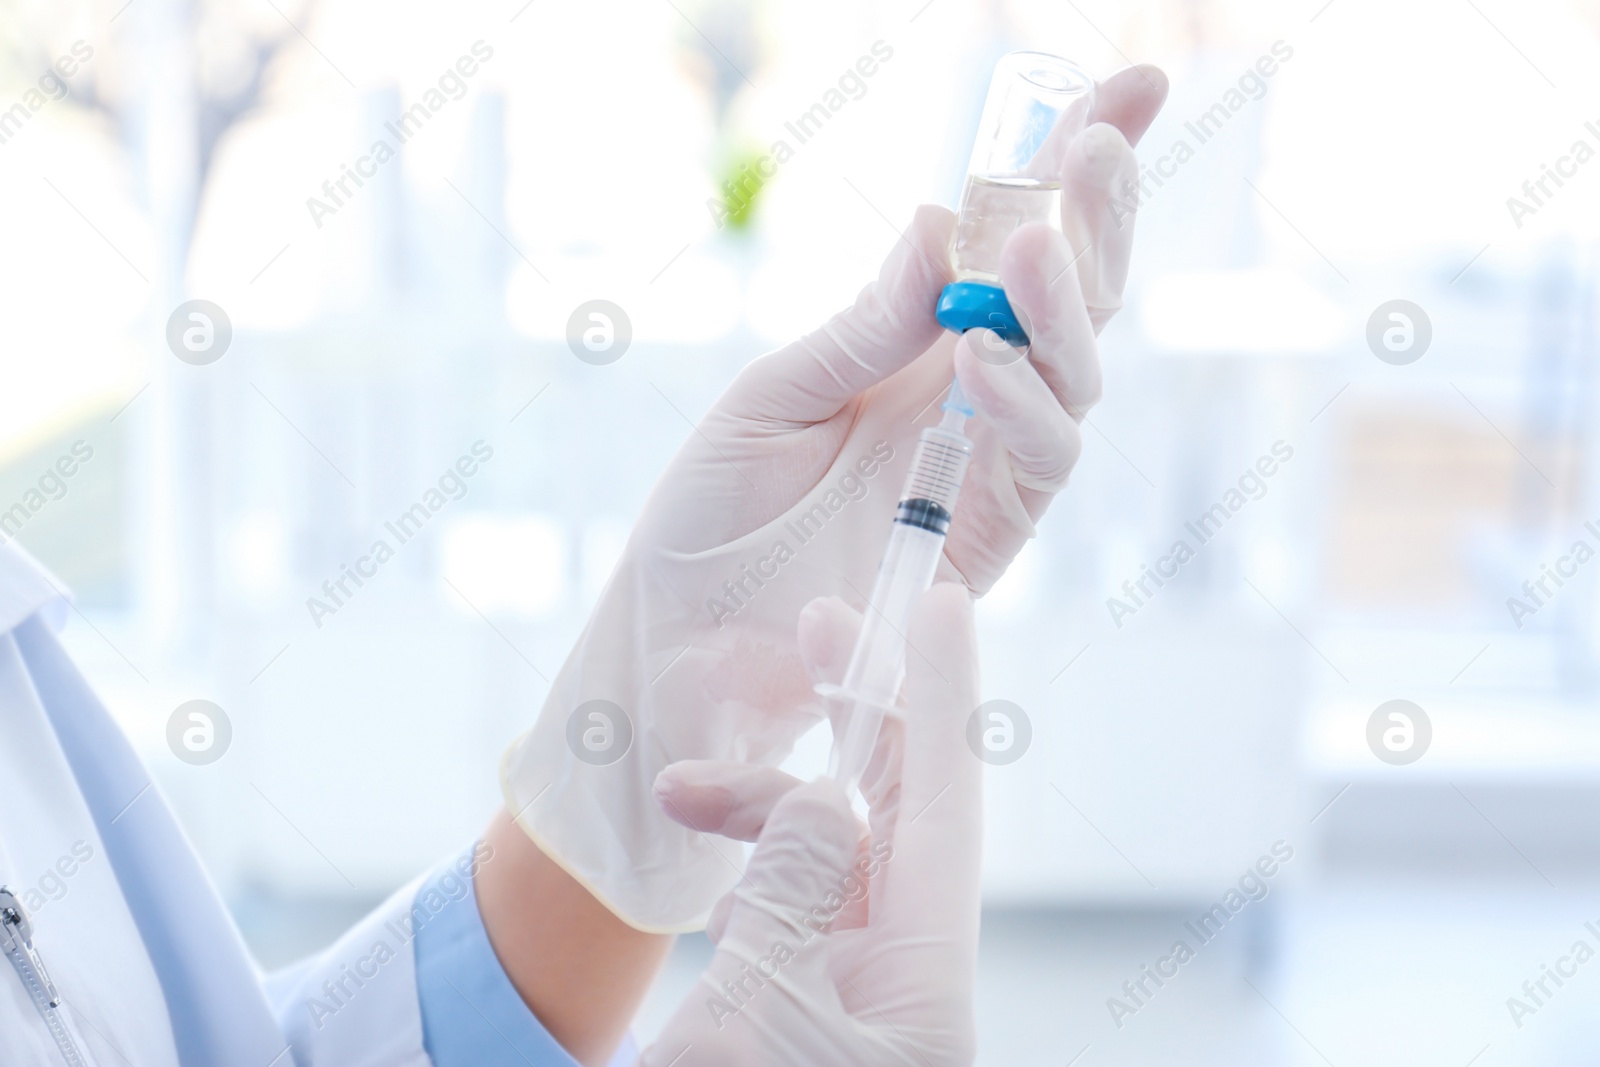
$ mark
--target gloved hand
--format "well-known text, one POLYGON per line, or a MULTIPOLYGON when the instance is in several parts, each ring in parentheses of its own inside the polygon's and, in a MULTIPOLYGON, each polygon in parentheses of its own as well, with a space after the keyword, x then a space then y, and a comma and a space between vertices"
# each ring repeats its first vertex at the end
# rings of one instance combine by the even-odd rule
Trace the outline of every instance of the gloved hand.
POLYGON ((1118 306, 1131 248, 1132 222, 1111 206, 1138 171, 1127 139, 1143 134, 1165 94, 1165 78, 1153 68, 1137 68, 1113 77, 1099 89, 1096 120, 1070 145, 1063 168, 1064 235, 1039 226, 1017 232, 1002 252, 1001 275, 1010 299, 1033 327, 1030 357, 1001 366, 978 358, 975 333, 959 339, 940 331, 933 310, 949 272, 947 249, 955 216, 941 207, 923 207, 856 304, 810 335, 747 366, 683 445, 656 487, 585 630, 553 684, 537 724, 508 750, 501 768, 506 808, 539 847, 624 920, 645 931, 698 930, 712 905, 739 877, 740 855, 665 819, 651 803, 651 782, 666 764, 695 757, 775 764, 820 713, 793 643, 801 606, 822 591, 865 603, 918 432, 932 420, 954 369, 982 416, 967 425, 975 450, 947 541, 941 575, 982 594, 998 579, 1068 475, 1080 449, 1077 421, 1100 394, 1095 332, 1118 306))
MULTIPOLYGON (((828 779, 805 785, 774 769, 708 761, 670 766, 657 781, 667 811, 700 829, 758 841, 740 886, 717 906, 709 930, 718 950, 702 978, 640 1061, 642 1067, 850 1064, 854 1067, 954 1067, 971 1063, 976 1054, 972 1002, 978 931, 982 764, 966 746, 965 724, 978 699, 971 601, 961 586, 936 584, 918 607, 908 638, 923 654, 908 662, 903 757, 886 773, 899 810, 864 844, 843 793, 828 779)), ((820 635, 814 618, 810 644, 827 646, 821 671, 838 679, 855 627, 839 624, 847 613, 829 610, 831 632, 820 635)))

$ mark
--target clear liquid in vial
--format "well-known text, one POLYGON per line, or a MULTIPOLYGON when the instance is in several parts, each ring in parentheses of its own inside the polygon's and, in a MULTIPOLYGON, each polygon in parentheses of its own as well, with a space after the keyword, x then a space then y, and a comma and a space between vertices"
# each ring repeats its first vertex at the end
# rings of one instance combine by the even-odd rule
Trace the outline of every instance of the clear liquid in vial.
POLYGON ((1001 249, 1005 241, 1015 230, 1028 223, 1043 222, 1060 229, 1060 182, 1024 177, 995 177, 969 175, 963 194, 956 230, 952 240, 951 255, 957 281, 975 281, 999 285, 998 265, 1001 249))

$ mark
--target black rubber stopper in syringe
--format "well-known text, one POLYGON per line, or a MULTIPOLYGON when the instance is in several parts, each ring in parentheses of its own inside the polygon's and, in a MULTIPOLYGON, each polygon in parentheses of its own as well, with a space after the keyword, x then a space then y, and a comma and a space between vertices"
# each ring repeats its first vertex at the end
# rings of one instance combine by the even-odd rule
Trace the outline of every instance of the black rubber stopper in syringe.
POLYGON ((914 498, 900 501, 894 522, 921 528, 944 537, 947 532, 951 518, 950 512, 937 502, 929 499, 914 498))

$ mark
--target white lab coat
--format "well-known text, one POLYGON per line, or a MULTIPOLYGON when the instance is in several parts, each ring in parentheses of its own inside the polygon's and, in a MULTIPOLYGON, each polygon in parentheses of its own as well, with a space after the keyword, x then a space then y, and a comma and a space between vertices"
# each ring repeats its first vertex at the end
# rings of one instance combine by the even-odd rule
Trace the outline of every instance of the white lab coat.
MULTIPOLYGON (((325 952, 277 976, 263 977, 165 801, 129 744, 54 637, 71 609, 56 581, 13 543, 0 546, 0 823, 0 884, 39 906, 32 918, 34 948, 56 982, 62 1004, 52 1020, 39 1008, 16 969, 0 958, 0 1063, 34 1066, 68 1063, 49 1024, 60 1025, 91 1067, 388 1067, 429 1067, 416 964, 410 946, 394 933, 407 925, 423 879, 402 889, 325 952), (379 965, 362 963, 380 940, 397 948, 379 965), (332 1003, 337 1012, 307 1011, 307 1005, 332 1003)), ((500 1021, 483 1045, 453 1044, 484 1050, 451 1056, 451 1062, 573 1064, 515 998, 477 924, 475 943, 440 952, 456 969, 433 981, 485 1002, 498 994, 500 1021), (537 1051, 492 1050, 509 1012, 517 1012, 537 1051)), ((483 1010, 466 1003, 436 1010, 431 1022, 438 1046, 483 1010)))

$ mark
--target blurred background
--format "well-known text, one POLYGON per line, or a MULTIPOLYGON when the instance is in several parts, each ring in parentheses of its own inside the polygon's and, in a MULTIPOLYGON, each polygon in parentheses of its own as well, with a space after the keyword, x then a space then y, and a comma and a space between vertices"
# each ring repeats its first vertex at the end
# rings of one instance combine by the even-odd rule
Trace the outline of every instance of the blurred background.
MULTIPOLYGON (((312 951, 417 871, 468 843, 497 804, 496 759, 535 713, 665 459, 741 365, 852 301, 922 201, 955 206, 990 69, 1000 53, 1023 47, 1066 54, 1102 78, 1137 60, 1168 71, 1172 96, 1138 152, 1150 167, 1125 310, 1102 335, 1105 389, 1072 484, 981 612, 986 697, 1022 708, 1032 737, 1018 759, 989 769, 980 1017, 982 1064, 1590 1064, 1600 1038, 1600 964, 1580 969, 1530 1014, 1507 1005, 1600 922, 1600 562, 1600 438, 1596 295, 1600 274, 1600 5, 1593 0, 1156 0, 984 3, 965 0, 380 4, 362 0, 0 0, 0 526, 72 586, 78 605, 64 638, 157 775, 266 966, 312 951), (334 613, 314 620, 306 605, 478 441, 494 450, 464 492, 334 613), (223 759, 194 767, 168 747, 168 718, 193 698, 223 707, 233 734, 223 759), (598 298, 622 308, 631 340, 615 363, 579 360, 566 338, 573 311, 598 298), (175 359, 168 321, 190 299, 220 307, 232 331, 214 363, 175 359), (1187 929, 1263 857, 1278 856, 1266 892, 1202 945, 1187 929), (1427 717, 1402 765, 1368 734, 1375 708, 1407 699, 1427 717), (1197 552, 1164 587, 1125 591, 1181 539, 1197 552), (1180 939, 1197 952, 1165 985, 1124 990, 1180 939), (734 183, 782 140, 789 150, 758 191, 734 183), (1220 501, 1230 517, 1202 544, 1187 527, 1220 501), (832 117, 802 141, 790 125, 821 101, 832 117), (1276 469, 1231 500, 1263 455, 1276 469), (878 69, 839 90, 863 55, 878 69), (430 117, 392 131, 419 100, 430 117)), ((691 982, 708 946, 686 937, 637 1023, 646 1041, 691 982)), ((827 737, 810 737, 793 764, 813 768, 827 737)))

